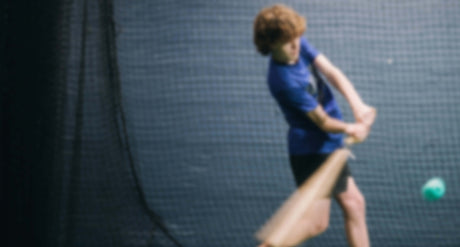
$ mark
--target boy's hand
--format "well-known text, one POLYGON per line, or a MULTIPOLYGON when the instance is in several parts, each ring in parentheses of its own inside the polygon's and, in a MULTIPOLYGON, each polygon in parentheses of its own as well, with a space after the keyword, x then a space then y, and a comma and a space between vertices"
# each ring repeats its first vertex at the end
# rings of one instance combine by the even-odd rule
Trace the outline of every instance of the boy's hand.
POLYGON ((369 134, 370 130, 370 126, 360 122, 355 123, 349 124, 348 124, 347 128, 345 132, 346 134, 355 139, 355 142, 358 143, 362 142, 366 139, 369 134))
POLYGON ((361 107, 354 112, 356 122, 361 123, 369 127, 370 128, 373 124, 375 120, 376 116, 376 109, 368 105, 364 104, 361 107))

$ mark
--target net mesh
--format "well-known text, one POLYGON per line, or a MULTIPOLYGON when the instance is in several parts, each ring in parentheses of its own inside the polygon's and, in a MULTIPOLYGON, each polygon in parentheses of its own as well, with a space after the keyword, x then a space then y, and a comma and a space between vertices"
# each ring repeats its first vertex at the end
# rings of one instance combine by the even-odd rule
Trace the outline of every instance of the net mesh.
MULTIPOLYGON (((286 139, 287 126, 266 85, 267 58, 259 56, 252 42, 252 21, 260 9, 275 1, 168 1, 102 1, 56 1, 50 5, 26 4, 10 1, 2 2, 2 26, 11 35, 2 38, 2 76, 6 82, 1 92, 2 139, 3 183, 1 188, 8 207, 7 222, 12 228, 6 239, 7 246, 33 245, 38 246, 256 246, 253 234, 296 187, 288 163, 286 139), (29 37, 41 37, 30 46, 29 37), (25 234, 34 237, 28 240, 19 237, 25 234)), ((349 77, 364 100, 379 109, 378 119, 367 142, 353 148, 357 160, 350 162, 352 173, 366 199, 368 224, 372 244, 376 246, 460 246, 460 240, 460 179, 458 146, 460 142, 459 87, 456 81, 459 76, 460 3, 455 0, 436 1, 426 0, 346 0, 295 0, 287 3, 308 19, 307 39, 349 77), (421 199, 420 187, 433 176, 441 176, 446 182, 446 195, 436 203, 421 199)), ((346 242, 341 210, 333 203, 329 230, 304 246, 344 246, 346 242)), ((352 121, 352 114, 343 98, 336 95, 346 120, 352 121)))

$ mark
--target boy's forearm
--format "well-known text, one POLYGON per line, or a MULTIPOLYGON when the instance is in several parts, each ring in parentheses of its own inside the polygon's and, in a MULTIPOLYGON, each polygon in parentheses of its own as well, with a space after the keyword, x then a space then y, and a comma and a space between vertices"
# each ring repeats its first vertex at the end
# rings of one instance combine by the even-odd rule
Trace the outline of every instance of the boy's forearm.
POLYGON ((333 72, 329 74, 327 78, 330 82, 344 97, 347 101, 349 103, 350 107, 355 115, 360 107, 364 104, 361 98, 355 89, 353 85, 343 73, 337 68, 336 67, 333 72))
POLYGON ((307 113, 307 117, 321 129, 326 132, 331 133, 344 133, 349 134, 351 130, 349 129, 352 128, 351 124, 347 123, 343 121, 332 117, 327 114, 322 107, 323 106, 318 105, 315 109, 307 113))
POLYGON ((314 60, 314 65, 325 75, 328 80, 345 98, 349 104, 356 118, 358 116, 361 114, 361 109, 363 109, 365 105, 361 98, 350 81, 348 79, 341 71, 341 70, 331 63, 325 55, 321 54, 314 60))
POLYGON ((349 134, 350 130, 350 124, 347 123, 337 119, 330 117, 328 117, 319 127, 324 131, 330 133, 344 133, 349 134))

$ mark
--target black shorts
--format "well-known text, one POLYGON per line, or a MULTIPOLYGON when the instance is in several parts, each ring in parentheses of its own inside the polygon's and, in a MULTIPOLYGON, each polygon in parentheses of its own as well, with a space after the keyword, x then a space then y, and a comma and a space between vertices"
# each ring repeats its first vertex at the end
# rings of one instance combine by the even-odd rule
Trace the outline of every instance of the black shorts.
MULTIPOLYGON (((311 154, 307 155, 290 155, 290 161, 291 169, 295 178, 296 184, 298 188, 303 182, 309 178, 321 165, 325 161, 326 161, 330 154, 311 154)), ((351 174, 350 170, 347 163, 346 163, 338 178, 337 182, 332 191, 332 195, 337 195, 345 191, 346 191, 348 178, 351 174)))

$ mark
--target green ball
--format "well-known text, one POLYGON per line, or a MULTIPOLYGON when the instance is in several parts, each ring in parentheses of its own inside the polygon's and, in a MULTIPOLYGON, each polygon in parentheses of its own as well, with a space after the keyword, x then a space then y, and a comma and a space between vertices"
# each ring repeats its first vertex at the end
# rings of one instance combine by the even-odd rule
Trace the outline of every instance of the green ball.
POLYGON ((445 193, 445 183, 442 179, 438 177, 434 177, 427 181, 422 188, 421 192, 424 199, 428 201, 435 201, 440 199, 445 193))

